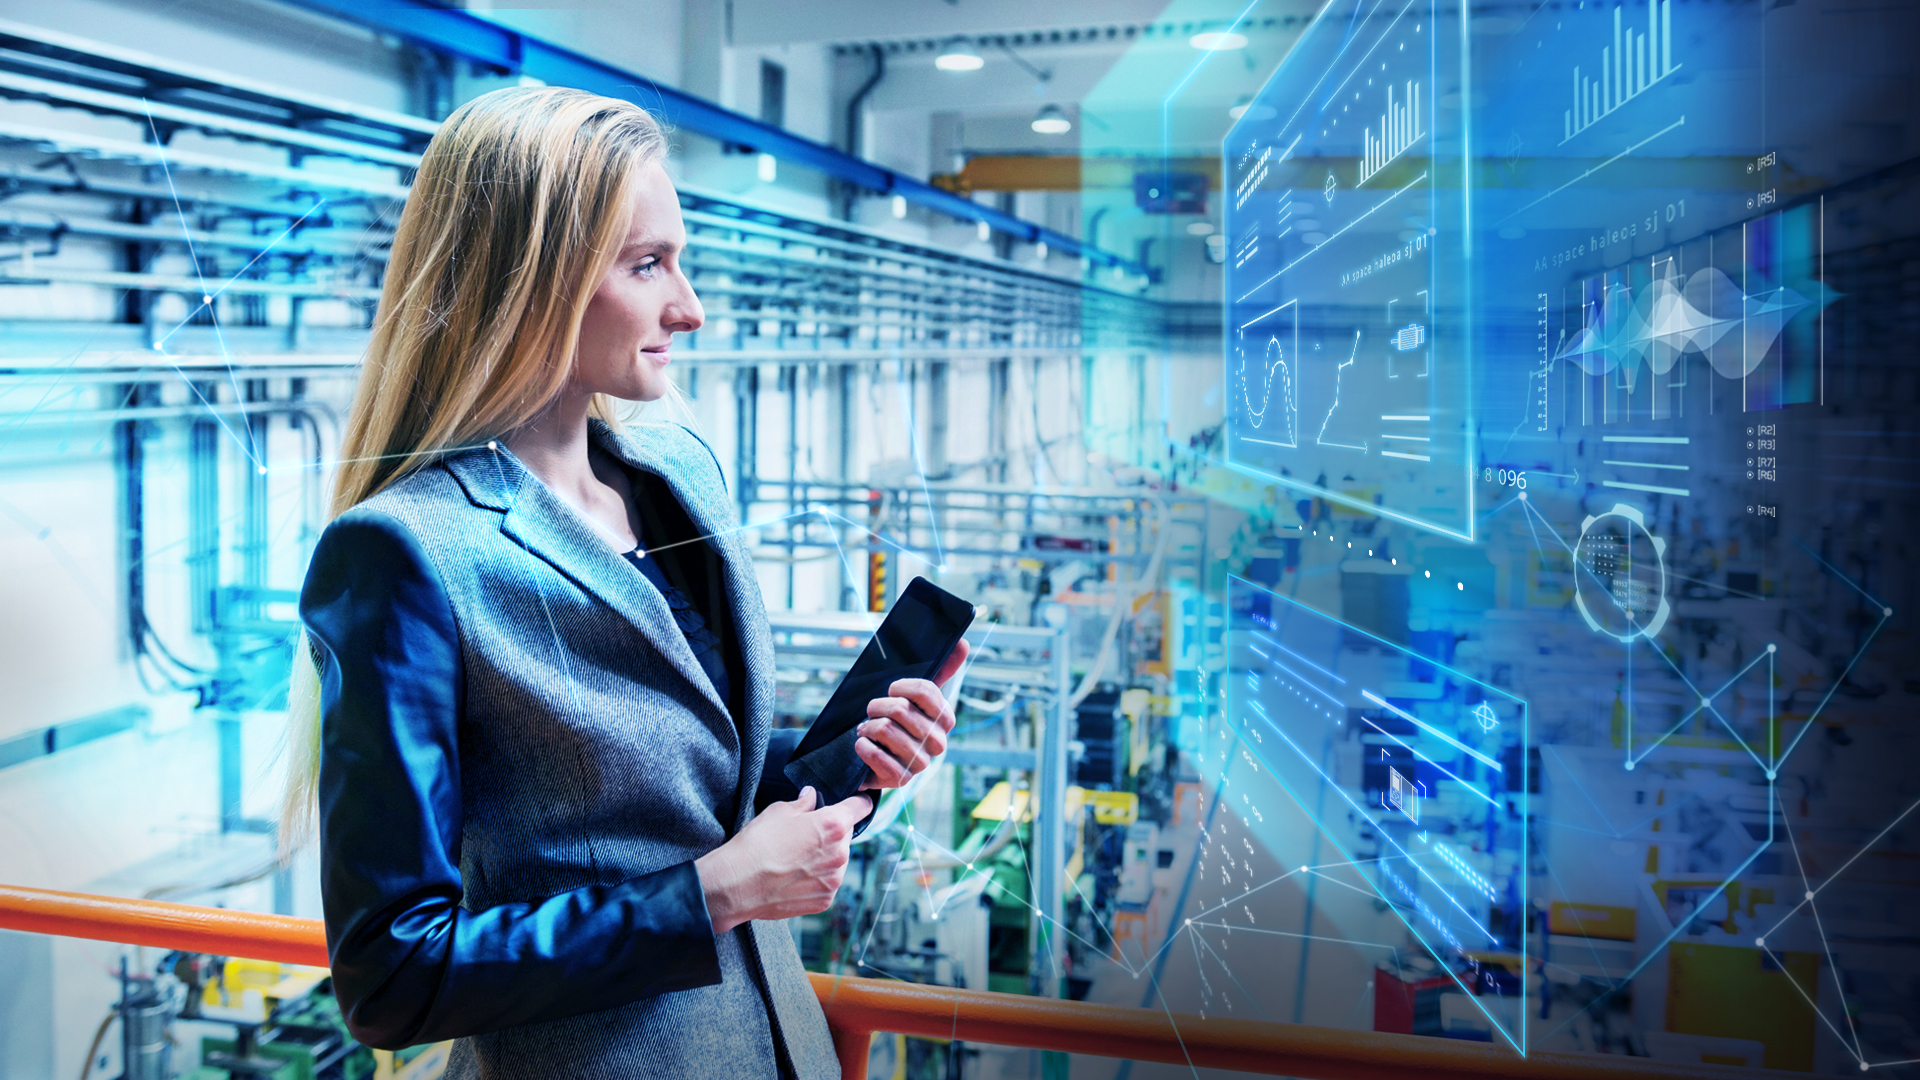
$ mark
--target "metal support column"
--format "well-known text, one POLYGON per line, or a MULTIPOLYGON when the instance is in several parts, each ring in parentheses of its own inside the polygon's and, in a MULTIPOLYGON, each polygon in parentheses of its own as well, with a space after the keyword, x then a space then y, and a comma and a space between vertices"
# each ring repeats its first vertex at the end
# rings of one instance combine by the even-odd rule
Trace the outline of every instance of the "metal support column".
POLYGON ((1065 818, 1069 730, 1072 714, 1067 701, 1072 690, 1069 657, 1070 639, 1065 626, 1058 629, 1050 646, 1052 681, 1057 693, 1055 706, 1041 734, 1038 777, 1037 808, 1034 821, 1032 855, 1034 866, 1036 922, 1031 976, 1036 996, 1059 997, 1065 942, 1063 926, 1067 822, 1065 818))

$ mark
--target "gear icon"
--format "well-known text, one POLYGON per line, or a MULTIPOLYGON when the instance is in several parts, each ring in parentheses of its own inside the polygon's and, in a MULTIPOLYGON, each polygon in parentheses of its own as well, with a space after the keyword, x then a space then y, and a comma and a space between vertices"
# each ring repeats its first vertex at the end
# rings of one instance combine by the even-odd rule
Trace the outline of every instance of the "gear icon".
POLYGON ((1663 629, 1671 613, 1667 592, 1667 573, 1664 563, 1665 541, 1651 533, 1640 510, 1618 502, 1610 511, 1585 518, 1576 551, 1574 603, 1585 621, 1594 630, 1627 644, 1638 637, 1654 638, 1663 629))

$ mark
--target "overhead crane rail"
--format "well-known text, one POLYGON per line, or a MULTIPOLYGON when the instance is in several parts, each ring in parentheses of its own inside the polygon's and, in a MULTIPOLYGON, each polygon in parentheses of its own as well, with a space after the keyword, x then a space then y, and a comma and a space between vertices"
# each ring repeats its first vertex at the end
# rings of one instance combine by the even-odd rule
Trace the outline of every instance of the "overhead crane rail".
MULTIPOLYGON (((0 242, 17 241, 18 252, 0 251, 0 285, 116 289, 131 311, 167 294, 185 297, 190 308, 207 298, 253 305, 246 318, 220 317, 224 327, 253 329, 267 322, 265 302, 291 303, 279 349, 301 351, 316 320, 309 302, 344 302, 320 319, 370 326, 395 219, 434 123, 0 20, 0 97, 90 113, 108 125, 72 130, 0 115, 0 198, 15 203, 0 221, 0 242), (214 151, 223 139, 257 149, 231 156, 214 151), (207 135, 191 147, 171 145, 178 130, 207 135), (190 250, 199 266, 173 270, 190 250), (110 134, 116 124, 135 137, 110 134)), ((956 362, 1076 356, 1087 350, 1152 349, 1162 322, 1158 305, 1126 293, 875 233, 843 222, 770 209, 688 185, 680 193, 693 242, 685 263, 710 312, 708 329, 691 336, 683 356, 694 364, 956 362)), ((12 337, 44 341, 53 328, 38 326, 12 337)), ((167 345, 175 353, 195 348, 190 334, 167 345)), ((146 345, 166 332, 149 324, 146 345)))

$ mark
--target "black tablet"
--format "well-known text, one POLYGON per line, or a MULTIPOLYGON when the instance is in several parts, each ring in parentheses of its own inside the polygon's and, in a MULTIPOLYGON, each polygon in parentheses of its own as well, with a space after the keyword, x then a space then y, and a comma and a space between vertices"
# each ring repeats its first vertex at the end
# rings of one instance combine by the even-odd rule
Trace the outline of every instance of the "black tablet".
POLYGON ((909 583, 790 758, 784 774, 798 786, 812 785, 820 795, 820 806, 836 803, 856 794, 868 777, 868 767, 855 752, 856 729, 866 718, 867 702, 886 695, 891 683, 902 678, 932 678, 950 655, 974 619, 974 606, 918 576, 909 583))

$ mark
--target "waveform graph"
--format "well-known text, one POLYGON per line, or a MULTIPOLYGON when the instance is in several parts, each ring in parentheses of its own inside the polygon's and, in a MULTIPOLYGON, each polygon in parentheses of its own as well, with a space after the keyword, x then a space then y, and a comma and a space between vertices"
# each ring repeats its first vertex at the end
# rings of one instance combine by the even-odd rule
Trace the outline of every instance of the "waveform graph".
POLYGON ((1240 389, 1240 406, 1246 427, 1240 438, 1263 445, 1291 449, 1299 447, 1299 311, 1297 303, 1290 302, 1239 328, 1236 349, 1239 370, 1231 374, 1240 389))
POLYGON ((1574 362, 1589 375, 1614 374, 1631 391, 1644 372, 1665 376, 1686 353, 1704 354, 1716 374, 1728 379, 1744 379, 1758 369, 1795 315, 1831 304, 1839 295, 1819 281, 1808 283, 1811 294, 1783 284, 1766 284, 1750 293, 1721 268, 1709 266, 1682 277, 1675 269, 1637 289, 1618 282, 1604 284, 1598 297, 1583 303, 1580 326, 1569 331, 1554 358, 1574 362))
POLYGON ((1427 131, 1422 115, 1420 83, 1407 79, 1399 100, 1395 99, 1395 87, 1390 84, 1385 88, 1385 107, 1379 118, 1379 134, 1370 126, 1363 133, 1363 150, 1359 165, 1358 184, 1363 185, 1421 141, 1427 131))
POLYGON ((1572 69, 1572 103, 1563 116, 1564 144, 1675 73, 1681 66, 1673 57, 1670 0, 1650 0, 1647 26, 1643 32, 1625 23, 1623 5, 1613 6, 1611 43, 1601 43, 1598 69, 1576 65, 1572 69))

